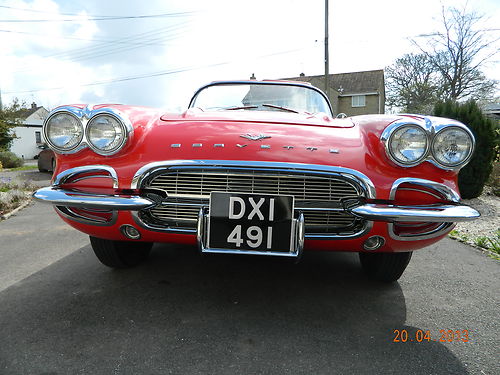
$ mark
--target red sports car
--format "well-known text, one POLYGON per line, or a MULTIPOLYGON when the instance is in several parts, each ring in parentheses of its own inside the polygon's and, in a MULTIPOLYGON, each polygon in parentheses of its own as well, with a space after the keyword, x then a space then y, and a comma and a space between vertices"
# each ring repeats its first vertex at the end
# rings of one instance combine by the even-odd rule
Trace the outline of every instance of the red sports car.
POLYGON ((39 200, 53 204, 61 218, 75 228, 90 235, 91 244, 99 260, 107 266, 118 268, 134 266, 146 259, 154 242, 197 244, 201 252, 277 256, 299 258, 303 251, 358 251, 363 269, 372 278, 385 281, 396 281, 405 269, 414 251, 440 240, 453 228, 455 222, 479 218, 478 211, 460 203, 456 173, 471 159, 475 139, 466 126, 453 120, 415 115, 372 115, 333 119, 330 103, 324 93, 309 84, 278 81, 230 81, 209 83, 195 93, 186 112, 179 114, 165 113, 156 109, 119 105, 69 105, 54 109, 44 124, 44 136, 58 157, 52 186, 38 190, 34 195, 39 200))

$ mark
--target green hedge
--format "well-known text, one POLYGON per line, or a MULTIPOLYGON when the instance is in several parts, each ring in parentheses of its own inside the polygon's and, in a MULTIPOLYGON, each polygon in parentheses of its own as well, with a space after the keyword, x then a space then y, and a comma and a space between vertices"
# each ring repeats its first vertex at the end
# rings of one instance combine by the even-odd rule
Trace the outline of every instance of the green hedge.
POLYGON ((18 157, 13 153, 9 151, 0 151, 0 163, 2 164, 3 168, 17 168, 23 166, 24 162, 23 159, 22 159, 18 157))
POLYGON ((460 103, 449 101, 437 103, 434 108, 434 114, 437 116, 455 119, 468 126, 474 135, 476 141, 476 145, 474 153, 469 163, 460 170, 458 177, 458 184, 462 198, 468 199, 478 197, 482 193, 484 186, 488 179, 492 170, 493 162, 495 154, 495 127, 493 121, 485 116, 475 101, 471 100, 464 103, 460 103))

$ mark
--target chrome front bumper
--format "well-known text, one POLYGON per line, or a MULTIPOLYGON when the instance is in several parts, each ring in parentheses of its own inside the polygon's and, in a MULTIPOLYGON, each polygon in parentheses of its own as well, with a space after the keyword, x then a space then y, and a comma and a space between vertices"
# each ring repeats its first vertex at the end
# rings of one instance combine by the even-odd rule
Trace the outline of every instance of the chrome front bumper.
POLYGON ((137 196, 108 195, 94 194, 61 189, 56 187, 47 187, 37 190, 33 195, 34 198, 42 202, 52 204, 56 206, 75 207, 94 209, 111 210, 120 210, 137 211, 154 206, 155 202, 145 198, 137 196))
POLYGON ((389 222, 458 222, 474 220, 480 217, 480 213, 476 210, 466 205, 441 205, 419 206, 405 206, 387 205, 365 204, 359 206, 347 209, 352 214, 367 220, 389 222))
MULTIPOLYGON (((459 204, 451 205, 407 206, 386 205, 378 204, 363 204, 352 207, 347 207, 345 210, 355 216, 371 221, 394 222, 457 222, 474 220, 480 217, 480 213, 474 209, 468 206, 459 204)), ((138 211, 144 209, 150 208, 157 204, 152 200, 139 196, 105 195, 85 193, 61 189, 56 187, 48 187, 37 190, 33 195, 34 198, 42 202, 49 203, 57 206, 76 207, 98 209, 138 211)))

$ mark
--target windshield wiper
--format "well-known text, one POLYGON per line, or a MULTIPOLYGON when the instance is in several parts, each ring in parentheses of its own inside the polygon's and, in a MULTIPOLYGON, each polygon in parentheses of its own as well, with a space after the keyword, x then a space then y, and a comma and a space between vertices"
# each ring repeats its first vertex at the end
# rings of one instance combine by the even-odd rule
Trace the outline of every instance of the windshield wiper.
POLYGON ((281 106, 279 106, 271 104, 262 104, 263 107, 268 107, 278 109, 285 111, 296 113, 299 113, 299 111, 289 108, 281 106))
POLYGON ((250 105, 248 106, 239 106, 223 108, 225 110, 233 110, 250 109, 255 109, 259 107, 254 105, 250 105))

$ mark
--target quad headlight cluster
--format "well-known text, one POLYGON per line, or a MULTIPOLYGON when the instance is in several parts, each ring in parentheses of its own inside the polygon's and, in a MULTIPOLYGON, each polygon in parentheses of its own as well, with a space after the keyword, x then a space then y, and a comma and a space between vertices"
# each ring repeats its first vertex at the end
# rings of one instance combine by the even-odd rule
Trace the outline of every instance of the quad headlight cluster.
POLYGON ((436 125, 428 121, 424 124, 405 122, 396 122, 387 127, 382 134, 381 140, 385 145, 386 153, 391 160, 398 165, 406 167, 411 167, 419 164, 424 161, 429 161, 442 168, 447 169, 453 169, 462 167, 470 160, 474 147, 474 137, 468 128, 459 123, 447 125, 440 124, 436 125))
POLYGON ((44 135, 47 142, 52 149, 59 153, 73 153, 89 146, 92 150, 101 155, 113 155, 123 148, 133 133, 133 128, 129 121, 121 114, 114 110, 106 109, 91 111, 87 109, 79 109, 72 107, 62 107, 55 110, 46 120, 44 126, 44 135))

